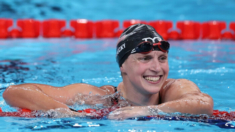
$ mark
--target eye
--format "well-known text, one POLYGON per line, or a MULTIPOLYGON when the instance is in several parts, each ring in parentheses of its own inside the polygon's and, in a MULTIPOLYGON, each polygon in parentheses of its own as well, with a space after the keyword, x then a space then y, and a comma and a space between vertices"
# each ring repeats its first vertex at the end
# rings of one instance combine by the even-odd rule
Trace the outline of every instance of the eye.
POLYGON ((139 57, 138 59, 139 61, 146 62, 152 59, 152 57, 150 56, 142 56, 144 57, 139 57))
POLYGON ((159 60, 162 61, 166 61, 167 60, 167 56, 163 55, 159 57, 159 60))

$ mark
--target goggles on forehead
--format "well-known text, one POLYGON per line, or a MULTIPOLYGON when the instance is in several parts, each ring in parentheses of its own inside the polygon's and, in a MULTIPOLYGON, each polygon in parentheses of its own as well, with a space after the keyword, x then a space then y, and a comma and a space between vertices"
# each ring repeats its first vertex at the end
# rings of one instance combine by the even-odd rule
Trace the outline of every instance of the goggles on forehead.
POLYGON ((169 48, 170 48, 170 44, 166 41, 159 41, 158 43, 154 43, 147 41, 143 41, 145 42, 142 42, 136 47, 132 50, 131 54, 137 53, 141 53, 146 54, 154 50, 159 50, 163 52, 168 52, 169 48))

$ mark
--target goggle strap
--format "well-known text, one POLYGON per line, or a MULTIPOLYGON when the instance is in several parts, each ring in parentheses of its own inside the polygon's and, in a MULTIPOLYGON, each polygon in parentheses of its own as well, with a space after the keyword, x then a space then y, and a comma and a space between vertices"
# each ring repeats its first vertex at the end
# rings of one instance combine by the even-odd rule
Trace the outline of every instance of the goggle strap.
POLYGON ((154 43, 153 46, 160 45, 162 44, 159 42, 158 43, 154 43))

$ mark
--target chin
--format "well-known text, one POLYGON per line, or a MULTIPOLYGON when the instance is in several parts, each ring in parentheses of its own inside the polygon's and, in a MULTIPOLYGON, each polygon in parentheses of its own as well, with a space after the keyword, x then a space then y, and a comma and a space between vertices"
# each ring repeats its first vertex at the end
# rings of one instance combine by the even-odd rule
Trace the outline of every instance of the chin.
POLYGON ((157 86, 153 87, 149 87, 152 89, 147 88, 150 89, 148 91, 153 94, 154 94, 158 93, 161 89, 161 87, 157 87, 159 86, 155 87, 157 86))

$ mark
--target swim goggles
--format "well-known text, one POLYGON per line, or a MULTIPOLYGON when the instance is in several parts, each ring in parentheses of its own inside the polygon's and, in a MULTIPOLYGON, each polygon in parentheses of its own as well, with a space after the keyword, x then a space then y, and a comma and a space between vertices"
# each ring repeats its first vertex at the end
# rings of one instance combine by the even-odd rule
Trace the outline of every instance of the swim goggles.
POLYGON ((146 54, 154 50, 159 50, 163 52, 168 52, 169 48, 170 48, 170 44, 166 41, 160 41, 157 43, 152 43, 148 41, 143 41, 145 42, 142 42, 136 47, 131 51, 131 54, 137 53, 141 53, 146 54))

